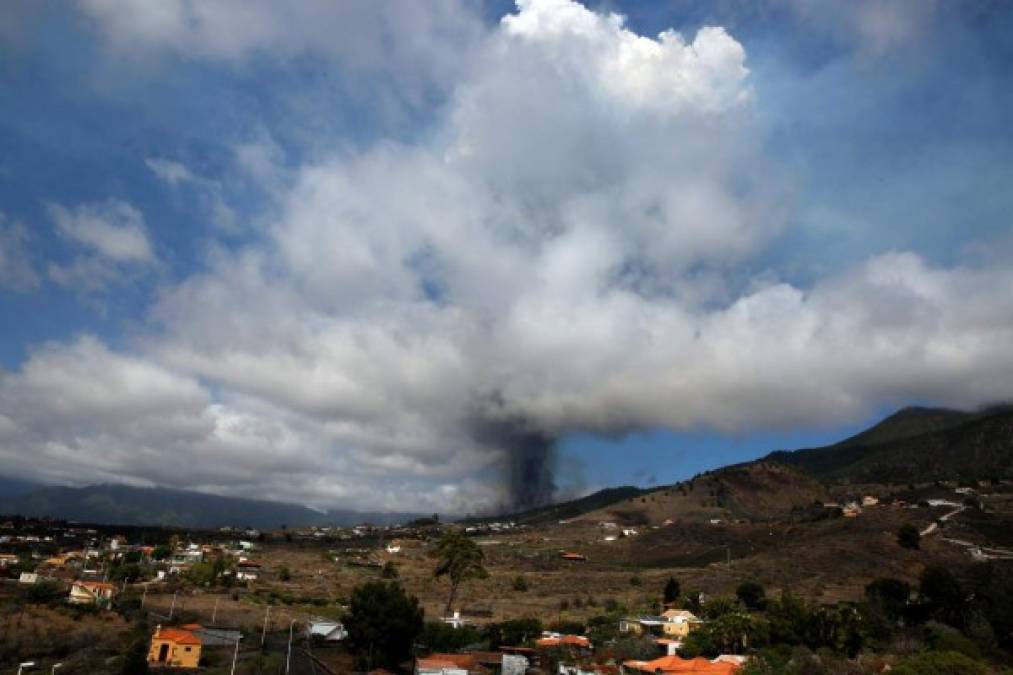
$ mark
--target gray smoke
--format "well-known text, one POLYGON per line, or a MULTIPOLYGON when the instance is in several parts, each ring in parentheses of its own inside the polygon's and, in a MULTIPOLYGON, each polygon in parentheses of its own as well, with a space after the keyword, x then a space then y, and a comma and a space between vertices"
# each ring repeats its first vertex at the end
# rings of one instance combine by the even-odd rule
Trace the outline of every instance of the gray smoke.
POLYGON ((532 427, 521 419, 497 420, 481 419, 474 422, 473 436, 484 445, 503 451, 505 458, 504 470, 509 496, 509 503, 505 505, 507 511, 520 511, 552 503, 557 489, 554 475, 557 437, 532 427))

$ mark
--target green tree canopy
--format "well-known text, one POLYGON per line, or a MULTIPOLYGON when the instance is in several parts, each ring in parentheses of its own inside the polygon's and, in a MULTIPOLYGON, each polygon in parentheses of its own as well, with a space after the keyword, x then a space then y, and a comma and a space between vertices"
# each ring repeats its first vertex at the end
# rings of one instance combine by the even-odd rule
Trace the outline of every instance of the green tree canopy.
POLYGON ((351 594, 349 611, 343 621, 348 634, 348 642, 355 654, 360 667, 368 670, 378 667, 397 669, 400 664, 412 656, 412 647, 417 636, 422 632, 424 612, 415 596, 407 596, 398 582, 370 581, 355 588, 351 594))

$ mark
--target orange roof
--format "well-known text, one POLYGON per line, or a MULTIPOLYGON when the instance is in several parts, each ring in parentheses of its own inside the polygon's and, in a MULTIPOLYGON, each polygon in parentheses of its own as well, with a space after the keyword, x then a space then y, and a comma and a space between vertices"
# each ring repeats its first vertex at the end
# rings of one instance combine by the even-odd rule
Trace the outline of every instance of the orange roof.
POLYGON ((178 644, 202 645, 202 641, 190 631, 170 627, 166 628, 156 629, 156 633, 153 635, 153 639, 160 639, 169 641, 178 644))
POLYGON ((647 662, 641 661, 628 661, 623 664, 627 667, 649 673, 706 673, 716 675, 731 675, 741 669, 738 664, 723 662, 713 662, 701 657, 690 659, 683 659, 677 656, 667 656, 647 662))
POLYGON ((200 631, 205 629, 202 625, 196 623, 192 623, 181 626, 182 629, 188 631, 200 631))
POLYGON ((85 581, 75 581, 75 585, 81 586, 88 589, 116 589, 115 585, 110 583, 93 581, 85 581))
POLYGON ((590 641, 587 637, 574 635, 565 635, 560 637, 541 638, 536 640, 535 644, 540 647, 550 647, 564 645, 576 646, 585 648, 590 647, 590 641))
POLYGON ((473 668, 476 664, 476 659, 470 654, 434 653, 423 659, 419 659, 419 663, 420 667, 436 668, 445 667, 454 667, 468 669, 473 668))

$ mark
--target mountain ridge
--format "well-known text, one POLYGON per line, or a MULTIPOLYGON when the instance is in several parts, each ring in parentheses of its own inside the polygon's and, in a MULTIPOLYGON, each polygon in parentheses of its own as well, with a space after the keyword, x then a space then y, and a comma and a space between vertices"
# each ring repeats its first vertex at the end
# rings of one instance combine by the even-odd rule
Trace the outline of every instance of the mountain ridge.
POLYGON ((228 525, 268 529, 328 525, 345 526, 369 522, 380 525, 408 521, 421 516, 416 513, 391 513, 333 509, 321 512, 296 504, 223 496, 162 487, 137 487, 114 484, 100 484, 80 487, 60 486, 43 486, 17 495, 0 497, 0 512, 35 517, 52 517, 83 522, 124 525, 157 525, 202 528, 214 528, 228 525))

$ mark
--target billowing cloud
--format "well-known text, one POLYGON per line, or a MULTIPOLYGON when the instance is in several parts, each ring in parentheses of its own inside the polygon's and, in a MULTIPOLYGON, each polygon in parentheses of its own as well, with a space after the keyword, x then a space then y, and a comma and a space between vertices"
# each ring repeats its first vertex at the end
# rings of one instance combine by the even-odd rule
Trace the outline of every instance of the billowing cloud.
POLYGON ((762 139, 751 110, 755 98, 742 45, 721 28, 703 28, 690 38, 668 30, 655 38, 636 35, 618 16, 595 13, 570 0, 524 0, 483 41, 430 134, 416 144, 388 142, 312 160, 279 178, 265 154, 240 159, 246 171, 253 167, 274 206, 254 242, 212 253, 206 268, 162 292, 150 312, 151 328, 119 353, 90 338, 42 349, 0 383, 8 459, 32 455, 33 471, 53 476, 58 462, 102 473, 117 465, 129 479, 172 483, 181 459, 200 467, 200 488, 332 505, 465 510, 502 503, 531 504, 552 496, 552 440, 572 431, 616 433, 646 428, 738 430, 853 420, 878 405, 915 399, 967 406, 1012 395, 1013 273, 1000 266, 935 266, 911 252, 888 252, 803 286, 756 262, 789 224, 791 190, 761 153, 762 139), (48 391, 75 391, 104 369, 115 373, 87 406, 103 424, 81 422, 72 393, 52 398, 48 391), (131 399, 119 420, 115 396, 131 399))

